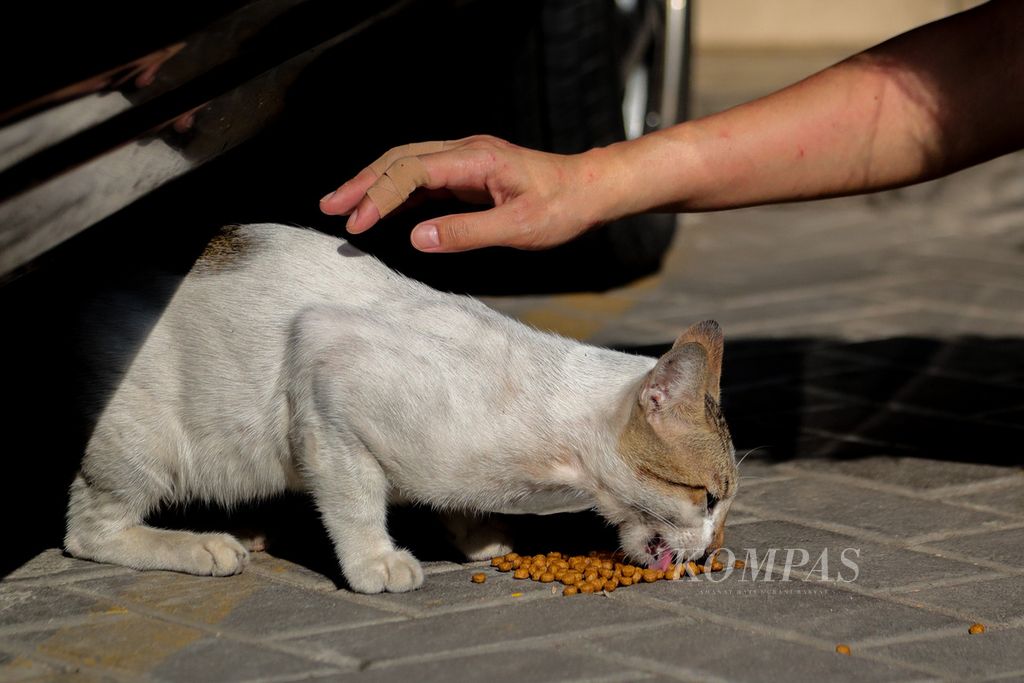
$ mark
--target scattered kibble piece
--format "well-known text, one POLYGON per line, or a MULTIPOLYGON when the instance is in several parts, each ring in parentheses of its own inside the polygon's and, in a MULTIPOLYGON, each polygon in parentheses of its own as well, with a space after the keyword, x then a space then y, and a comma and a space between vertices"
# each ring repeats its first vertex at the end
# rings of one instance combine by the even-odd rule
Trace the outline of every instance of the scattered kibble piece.
POLYGON ((745 566, 745 562, 742 560, 735 560, 734 565, 734 569, 743 569, 745 566))
POLYGON ((484 583, 486 580, 486 575, 483 573, 474 573, 471 577, 471 581, 475 583, 484 583))
POLYGON ((981 634, 986 631, 986 627, 981 623, 975 623, 970 626, 968 630, 969 634, 974 635, 981 634))
MULTIPOLYGON (((493 558, 489 564, 500 572, 512 572, 515 579, 523 580, 528 579, 544 583, 559 582, 564 585, 562 595, 573 595, 581 593, 608 593, 622 587, 665 580, 674 581, 686 577, 694 577, 707 571, 724 571, 725 565, 714 556, 705 566, 692 561, 678 564, 669 564, 666 570, 661 570, 627 563, 622 552, 592 552, 587 555, 569 555, 554 550, 546 554, 529 555, 523 556, 513 553, 493 558)), ((473 574, 472 582, 482 583, 485 579, 483 574, 473 574)), ((745 566, 744 561, 736 560, 731 566, 738 569, 745 566)))
POLYGON ((835 649, 837 653, 845 655, 851 655, 851 650, 849 646, 844 644, 838 644, 835 649))

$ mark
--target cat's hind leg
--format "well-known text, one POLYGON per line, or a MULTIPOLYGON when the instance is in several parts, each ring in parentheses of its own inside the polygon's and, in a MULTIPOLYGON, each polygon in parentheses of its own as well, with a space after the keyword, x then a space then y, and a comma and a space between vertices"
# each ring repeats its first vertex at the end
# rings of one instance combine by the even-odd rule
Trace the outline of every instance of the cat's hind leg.
POLYGON ((74 557, 121 565, 136 569, 156 569, 211 576, 225 576, 240 573, 248 561, 248 552, 232 535, 220 533, 198 533, 152 528, 143 523, 144 510, 138 510, 136 505, 115 493, 90 484, 80 472, 72 484, 64 548, 74 557))
POLYGON ((445 512, 442 518, 451 536, 452 543, 470 560, 476 561, 488 559, 511 552, 513 548, 510 537, 503 525, 491 517, 459 512, 445 512))

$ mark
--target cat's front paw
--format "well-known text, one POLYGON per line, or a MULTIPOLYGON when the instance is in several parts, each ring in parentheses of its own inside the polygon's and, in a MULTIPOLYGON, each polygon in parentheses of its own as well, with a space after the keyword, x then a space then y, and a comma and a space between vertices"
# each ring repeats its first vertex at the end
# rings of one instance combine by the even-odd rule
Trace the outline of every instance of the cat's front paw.
POLYGON ((228 576, 240 573, 249 562, 249 555, 246 549, 232 536, 228 534, 196 534, 194 541, 186 546, 190 555, 191 566, 184 569, 194 574, 216 576, 228 576))
POLYGON ((402 592, 413 590, 420 587, 423 582, 423 573, 420 562, 408 552, 403 550, 393 550, 346 566, 344 572, 350 586, 354 591, 363 593, 402 592))

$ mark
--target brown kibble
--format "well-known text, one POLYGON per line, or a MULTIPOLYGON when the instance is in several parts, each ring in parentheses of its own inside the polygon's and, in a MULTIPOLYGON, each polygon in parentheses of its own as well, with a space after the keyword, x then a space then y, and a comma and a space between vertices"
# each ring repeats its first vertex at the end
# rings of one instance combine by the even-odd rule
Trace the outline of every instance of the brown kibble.
POLYGON ((495 557, 490 560, 490 565, 494 567, 498 567, 501 562, 503 561, 503 557, 495 557))
POLYGON ((539 581, 543 583, 548 583, 553 582, 555 578, 553 574, 549 572, 545 572, 540 575, 539 581))
POLYGON ((483 573, 474 573, 471 577, 471 581, 475 583, 485 583, 487 576, 483 573))
POLYGON ((743 569, 745 566, 745 562, 742 560, 736 560, 733 565, 735 569, 743 569))
POLYGON ((512 570, 513 566, 511 562, 505 561, 498 565, 498 570, 503 572, 507 572, 512 570))
POLYGON ((512 562, 521 558, 518 554, 514 552, 510 552, 504 556, 504 560, 512 562))
POLYGON ((986 629, 985 625, 981 623, 974 623, 969 627, 968 632, 969 634, 974 635, 985 633, 986 629))
POLYGON ((602 568, 599 572, 600 576, 605 579, 610 579, 614 574, 614 570, 606 568, 602 568))
POLYGON ((631 565, 624 565, 621 570, 622 576, 627 577, 632 577, 636 571, 635 567, 631 565))
POLYGON ((619 578, 619 584, 622 586, 631 586, 634 582, 633 578, 627 576, 623 576, 619 578))
POLYGON ((515 570, 513 577, 516 579, 526 579, 530 577, 529 570, 524 568, 520 568, 515 570))
POLYGON ((593 593, 594 589, 592 585, 588 583, 582 583, 578 585, 578 589, 580 593, 593 593))
POLYGON ((566 586, 562 592, 563 596, 576 595, 580 590, 575 586, 566 586))
POLYGON ((724 571, 724 565, 719 560, 715 559, 712 561, 711 570, 714 572, 724 571))
POLYGON ((838 654, 851 655, 851 650, 849 646, 844 644, 838 644, 835 649, 838 654))
POLYGON ((560 559, 562 558, 562 554, 560 552, 556 551, 552 551, 547 554, 547 557, 555 559, 560 559))
POLYGON ((654 582, 658 579, 656 571, 652 569, 645 569, 642 573, 642 577, 645 582, 650 583, 654 582))
POLYGON ((607 592, 613 592, 618 586, 618 582, 613 579, 609 579, 604 582, 603 586, 603 590, 607 592))

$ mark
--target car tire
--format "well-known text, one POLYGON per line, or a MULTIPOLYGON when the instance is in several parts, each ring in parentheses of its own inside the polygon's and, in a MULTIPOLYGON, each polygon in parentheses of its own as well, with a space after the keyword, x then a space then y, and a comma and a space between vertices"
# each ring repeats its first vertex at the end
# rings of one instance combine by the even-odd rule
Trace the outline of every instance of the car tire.
MULTIPOLYGON (((671 11, 664 0, 544 0, 540 21, 542 101, 546 149, 559 153, 571 154, 607 145, 675 124, 686 116, 689 87, 687 14, 673 20, 666 14, 671 11), (666 68, 666 59, 674 49, 679 58, 676 68, 666 68), (666 92, 673 101, 663 102, 666 92)), ((582 237, 578 248, 626 281, 657 271, 675 233, 675 214, 642 214, 615 221, 582 237)))

